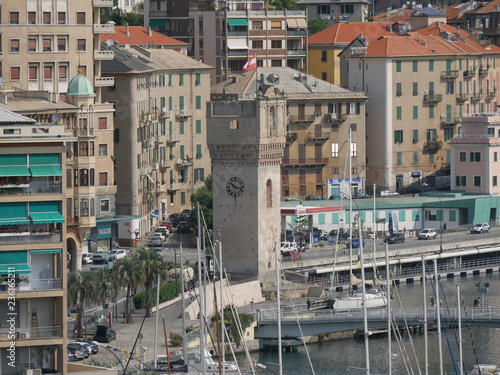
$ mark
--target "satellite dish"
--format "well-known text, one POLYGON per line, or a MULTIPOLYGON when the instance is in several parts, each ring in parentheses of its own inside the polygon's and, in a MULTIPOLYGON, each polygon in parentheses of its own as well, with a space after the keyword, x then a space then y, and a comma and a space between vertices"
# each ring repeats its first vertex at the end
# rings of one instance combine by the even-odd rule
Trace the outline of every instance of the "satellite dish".
POLYGON ((40 274, 42 280, 43 279, 48 279, 53 278, 53 271, 51 269, 47 268, 45 269, 43 269, 40 274))
POLYGON ((177 164, 182 164, 183 162, 183 160, 182 159, 178 159, 177 162, 177 164))
POLYGON ((402 6, 402 9, 406 9, 407 7, 406 3, 405 5, 404 3, 402 6))
POLYGON ((130 44, 126 44, 125 47, 126 49, 130 49, 130 44))
POLYGON ((300 75, 297 71, 295 74, 294 72, 294 77, 297 78, 299 78, 300 75))
POLYGON ((62 118, 61 114, 57 113, 55 113, 51 115, 51 122, 55 124, 59 123, 60 122, 62 118))
POLYGON ((430 2, 428 5, 429 8, 432 8, 432 4, 430 2))
POLYGON ((162 110, 163 113, 165 114, 169 112, 168 108, 167 107, 163 107, 162 110))
POLYGON ((416 5, 416 1, 412 1, 412 5, 415 6, 416 5))
POLYGON ((114 43, 115 42, 111 39, 108 39, 106 42, 106 43, 108 46, 112 46, 114 43))

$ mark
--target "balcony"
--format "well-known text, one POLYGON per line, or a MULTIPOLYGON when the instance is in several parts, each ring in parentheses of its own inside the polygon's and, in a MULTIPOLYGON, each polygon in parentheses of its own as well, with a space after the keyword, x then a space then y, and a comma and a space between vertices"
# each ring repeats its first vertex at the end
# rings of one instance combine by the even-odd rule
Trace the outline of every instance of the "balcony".
POLYGON ((326 122, 337 123, 346 121, 347 117, 347 115, 346 114, 332 113, 328 113, 324 115, 324 119, 326 122))
POLYGON ((282 164, 285 166, 291 167, 298 166, 309 166, 324 165, 328 164, 328 158, 304 158, 300 159, 283 159, 282 164))
POLYGON ((188 158, 184 159, 179 159, 176 163, 176 167, 179 168, 186 168, 192 165, 193 164, 192 159, 193 158, 188 158))
POLYGON ((228 30, 228 31, 227 35, 231 37, 245 37, 248 35, 248 31, 246 30, 228 30))
POLYGON ((113 7, 113 0, 93 0, 93 7, 113 7))
POLYGON ((61 194, 62 190, 61 185, 61 181, 50 181, 46 178, 38 180, 33 179, 25 183, 18 183, 19 181, 14 182, 16 183, 9 183, 9 179, 1 178, 0 176, 0 199, 2 196, 21 195, 51 194, 61 194))
POLYGON ((46 279, 37 279, 31 280, 29 279, 21 281, 22 280, 17 280, 14 284, 14 288, 12 288, 7 281, 0 282, 0 292, 11 290, 20 291, 28 291, 51 290, 57 290, 62 289, 62 278, 48 278, 46 279))
POLYGON ((149 12, 149 16, 151 19, 156 18, 169 18, 170 16, 168 11, 164 10, 150 10, 149 12))
POLYGON ((434 103, 441 102, 442 100, 442 94, 425 94, 424 97, 424 102, 427 103, 434 103))
POLYGON ((457 94, 456 96, 456 100, 459 102, 464 102, 470 99, 470 94, 457 94))
POLYGON ((248 55, 248 51, 244 50, 228 50, 227 55, 229 57, 243 57, 247 58, 248 55))
POLYGON ((496 98, 497 92, 495 88, 493 91, 488 91, 486 94, 486 99, 491 100, 496 98))
POLYGON ((288 119, 290 123, 311 123, 315 121, 316 117, 315 115, 289 115, 288 119))
POLYGON ((461 118, 458 116, 452 116, 450 117, 446 117, 442 119, 441 120, 441 125, 455 125, 459 123, 461 118))
POLYGON ((95 77, 94 80, 94 86, 97 87, 110 87, 114 86, 114 77, 95 77))
POLYGON ((307 139, 310 140, 328 140, 330 137, 330 132, 318 131, 308 132, 307 139))
POLYGON ((288 132, 286 135, 286 141, 287 143, 291 143, 295 141, 297 139, 298 135, 298 133, 296 132, 288 132))
POLYGON ((171 183, 170 186, 167 187, 167 191, 170 192, 174 192, 180 190, 182 185, 181 183, 171 183))
POLYGON ((464 71, 463 74, 464 79, 470 79, 474 77, 476 73, 475 70, 476 69, 468 69, 464 71))
POLYGON ((306 37, 306 30, 287 30, 287 36, 304 37, 306 37))
POLYGON ((450 80, 457 79, 459 75, 459 71, 457 70, 447 70, 441 72, 441 79, 446 80, 450 80))
POLYGON ((480 100, 484 99, 484 93, 482 92, 478 93, 475 93, 471 94, 470 100, 474 102, 480 101, 480 100))
POLYGON ((299 49, 295 50, 287 50, 287 57, 293 57, 302 56, 306 56, 306 50, 302 49, 299 49))
POLYGON ((479 76, 482 77, 486 77, 484 76, 488 75, 489 70, 489 66, 485 67, 480 67, 479 70, 479 76))
POLYGON ((190 110, 178 110, 176 113, 176 118, 184 118, 192 116, 193 112, 193 111, 189 109, 190 110))
MULTIPOLYGON (((39 339, 54 338, 63 338, 63 331, 61 326, 42 326, 40 327, 24 327, 16 328, 15 331, 16 339, 21 340, 39 339)), ((8 340, 8 336, 9 332, 8 328, 2 328, 0 331, 0 341, 4 341, 8 340)))
POLYGON ((107 51, 101 50, 103 51, 94 51, 94 59, 102 61, 103 60, 113 60, 114 58, 114 51, 107 51))
POLYGON ((102 34, 115 33, 115 25, 113 24, 94 24, 94 33, 97 34, 102 34))
POLYGON ((170 134, 172 135, 167 135, 166 141, 167 145, 172 145, 180 141, 181 137, 180 134, 170 134))
POLYGON ((45 229, 36 229, 28 229, 25 231, 19 232, 24 229, 17 229, 18 232, 14 232, 16 229, 4 229, 0 230, 0 246, 7 245, 27 244, 42 243, 55 243, 62 242, 62 236, 61 231, 52 231, 47 228, 45 229))

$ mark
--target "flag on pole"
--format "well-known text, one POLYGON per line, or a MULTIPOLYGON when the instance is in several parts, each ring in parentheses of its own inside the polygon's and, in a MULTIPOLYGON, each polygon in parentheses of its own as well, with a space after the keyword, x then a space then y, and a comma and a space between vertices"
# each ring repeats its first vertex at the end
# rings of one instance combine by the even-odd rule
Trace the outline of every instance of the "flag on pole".
POLYGON ((251 70, 256 69, 257 65, 256 60, 256 53, 254 53, 254 55, 247 61, 243 67, 242 72, 245 72, 251 70))
POLYGON ((361 263, 362 262, 358 261, 355 266, 356 271, 357 270, 361 268, 361 263))

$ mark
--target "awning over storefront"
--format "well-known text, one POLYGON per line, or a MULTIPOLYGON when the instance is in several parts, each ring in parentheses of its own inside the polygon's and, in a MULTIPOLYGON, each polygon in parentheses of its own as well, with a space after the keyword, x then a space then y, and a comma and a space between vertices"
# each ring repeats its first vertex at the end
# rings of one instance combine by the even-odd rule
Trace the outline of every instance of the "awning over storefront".
POLYGON ((57 212, 43 212, 41 213, 30 213, 29 215, 34 225, 35 224, 56 223, 64 223, 65 221, 64 217, 61 214, 57 212))
POLYGON ((248 26, 248 19, 244 18, 230 18, 227 20, 229 26, 248 26))
POLYGON ((27 252, 25 249, 20 251, 0 251, 0 273, 4 274, 7 273, 27 273, 31 272, 28 262, 27 252))
POLYGON ((31 255, 36 254, 57 254, 61 253, 61 249, 51 249, 49 250, 34 250, 30 251, 30 253, 31 255))
POLYGON ((61 167, 57 165, 47 165, 45 166, 30 166, 29 170, 30 169, 32 176, 36 177, 37 176, 62 176, 63 174, 61 167))
POLYGON ((0 169, 0 176, 4 177, 17 176, 28 176, 31 174, 29 170, 26 166, 1 166, 0 169))
POLYGON ((167 20, 165 19, 151 19, 149 23, 151 27, 159 27, 166 26, 167 22, 167 20))
POLYGON ((241 39, 228 39, 228 48, 232 50, 240 49, 244 49, 248 50, 248 47, 246 39, 241 39))

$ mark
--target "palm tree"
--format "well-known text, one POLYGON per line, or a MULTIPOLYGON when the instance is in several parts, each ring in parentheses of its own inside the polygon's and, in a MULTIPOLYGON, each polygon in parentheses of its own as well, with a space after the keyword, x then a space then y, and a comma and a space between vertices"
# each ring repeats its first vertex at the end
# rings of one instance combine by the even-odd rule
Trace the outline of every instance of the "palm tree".
POLYGON ((121 289, 117 281, 116 273, 110 273, 106 267, 98 269, 95 273, 96 281, 95 294, 95 298, 100 304, 101 302, 104 310, 108 309, 107 308, 108 297, 117 296, 121 289))
POLYGON ((69 273, 68 282, 68 299, 72 304, 76 306, 78 312, 76 326, 75 336, 79 337, 83 337, 83 333, 85 305, 94 301, 95 295, 95 273, 84 272, 80 270, 69 273))
POLYGON ((159 274, 162 281, 165 277, 166 273, 166 268, 162 258, 152 247, 138 249, 136 253, 137 258, 141 263, 141 267, 143 271, 143 283, 146 293, 146 317, 150 317, 152 304, 151 301, 152 298, 151 291, 156 282, 159 274))
POLYGON ((118 282, 120 286, 126 288, 126 294, 125 319, 126 323, 131 323, 133 322, 131 310, 131 292, 132 288, 142 283, 143 277, 142 266, 138 261, 137 256, 133 255, 135 256, 125 258, 118 260, 114 268, 114 271, 117 277, 118 282))

